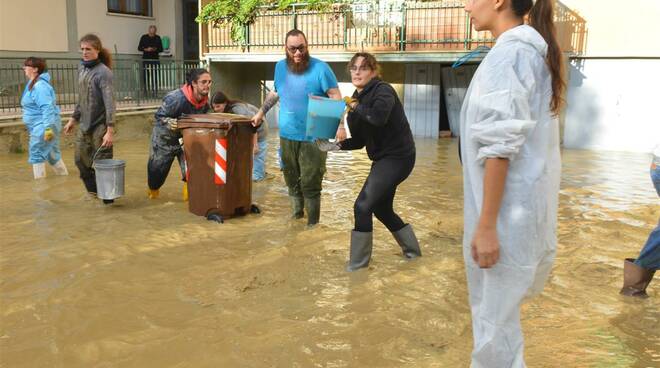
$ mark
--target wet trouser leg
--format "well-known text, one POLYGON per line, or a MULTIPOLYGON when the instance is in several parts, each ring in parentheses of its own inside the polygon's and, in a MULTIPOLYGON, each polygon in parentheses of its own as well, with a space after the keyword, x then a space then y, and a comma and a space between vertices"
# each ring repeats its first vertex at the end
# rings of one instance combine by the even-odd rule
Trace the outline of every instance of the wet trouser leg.
MULTIPOLYGON (((523 356, 523 336, 520 321, 520 307, 527 288, 521 284, 515 285, 517 276, 521 274, 522 269, 498 263, 492 269, 481 269, 473 262, 467 265, 467 276, 471 307, 474 344, 470 368, 521 368, 525 367, 523 356), (503 288, 510 288, 502 295, 503 288)), ((525 280, 523 276, 520 281, 525 280)))
POLYGON ((290 197, 302 197, 310 199, 318 198, 321 193, 323 176, 326 169, 326 163, 327 153, 320 151, 314 143, 310 142, 288 140, 284 138, 280 138, 282 163, 284 178, 287 185, 290 197))
MULTIPOLYGON (((163 185, 167 177, 173 162, 176 156, 179 161, 179 165, 182 167, 184 162, 183 153, 179 142, 180 134, 160 125, 156 125, 153 129, 151 140, 150 154, 148 164, 148 185, 150 190, 157 190, 163 185)), ((185 173, 182 168, 182 176, 185 178, 185 173)))
POLYGON ((650 234, 646 243, 641 251, 639 256, 634 263, 643 268, 649 270, 656 270, 660 269, 660 221, 655 228, 650 234))
POLYGON ((658 196, 660 196, 660 166, 653 164, 650 170, 650 172, 651 178, 658 196))
POLYGON ((415 160, 415 155, 405 158, 386 158, 373 162, 370 172, 354 204, 355 230, 361 232, 371 232, 373 229, 373 222, 372 215, 374 215, 392 232, 400 230, 406 225, 397 214, 393 211, 393 202, 397 186, 409 176, 414 166, 415 160))
MULTIPOLYGON (((641 251, 639 256, 634 263, 643 268, 650 270, 656 270, 660 269, 660 219, 658 224, 650 234, 646 243, 641 251)), ((650 172, 652 181, 658 194, 660 197, 660 166, 652 165, 650 172)))
POLYGON ((500 259, 496 265, 488 269, 479 268, 473 259, 469 241, 464 241, 463 249, 472 318, 474 344, 470 368, 524 368, 524 342, 520 319, 520 307, 524 300, 540 292, 551 270, 555 255, 555 248, 543 250, 544 244, 525 244, 528 250, 536 250, 536 259, 528 259, 529 252, 521 252, 506 244, 500 244, 500 259))
POLYGON ((47 161, 48 161, 50 165, 55 165, 61 160, 60 139, 59 132, 57 132, 55 136, 51 141, 52 145, 47 161))
POLYGON ((94 159, 111 159, 113 156, 113 147, 108 147, 100 148, 103 141, 103 136, 105 135, 107 128, 103 123, 87 132, 78 131, 75 147, 75 163, 78 168, 80 173, 80 177, 89 193, 97 193, 95 174, 92 164, 94 159))
POLYGON ((252 180, 257 181, 263 180, 265 177, 265 162, 267 150, 267 141, 263 140, 258 142, 258 152, 254 155, 253 162, 252 180))

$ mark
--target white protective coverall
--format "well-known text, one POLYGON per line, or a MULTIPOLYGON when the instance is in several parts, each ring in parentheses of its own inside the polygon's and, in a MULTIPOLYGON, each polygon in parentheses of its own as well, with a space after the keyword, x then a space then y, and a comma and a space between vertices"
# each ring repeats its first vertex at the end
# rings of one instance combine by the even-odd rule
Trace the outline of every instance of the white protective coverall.
POLYGON ((523 299, 541 291, 553 264, 556 248, 556 223, 560 175, 559 124, 549 108, 552 96, 551 79, 545 60, 547 45, 541 35, 530 26, 521 25, 502 33, 494 46, 484 59, 473 77, 461 110, 461 146, 464 180, 464 230, 463 247, 473 324, 474 347, 471 368, 496 368, 525 367, 523 352, 523 339, 520 322, 520 306, 523 299), (481 269, 471 256, 471 242, 481 213, 483 194, 484 166, 486 158, 507 158, 510 162, 502 201, 497 220, 497 232, 500 245, 500 259, 491 269, 481 269))

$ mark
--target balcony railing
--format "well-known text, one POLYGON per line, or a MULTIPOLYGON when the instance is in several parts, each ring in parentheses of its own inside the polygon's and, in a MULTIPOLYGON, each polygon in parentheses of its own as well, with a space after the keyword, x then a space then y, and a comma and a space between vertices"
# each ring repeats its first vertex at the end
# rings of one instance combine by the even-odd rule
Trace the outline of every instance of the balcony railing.
MULTIPOLYGON (((205 61, 193 60, 187 61, 161 60, 160 65, 147 65, 143 80, 142 64, 139 60, 117 59, 113 61, 113 84, 117 107, 159 105, 164 94, 181 86, 185 81, 185 73, 192 68, 205 67, 205 61)), ((56 95, 57 103, 63 110, 72 109, 78 101, 78 92, 77 88, 79 59, 47 59, 48 69, 56 95)), ((26 84, 26 78, 22 69, 24 59, 10 58, 0 58, 0 113, 20 112, 20 100, 26 84)))
MULTIPOLYGON (((482 45, 491 46, 494 40, 490 32, 476 32, 465 10, 463 0, 442 0, 431 2, 403 2, 397 7, 387 7, 372 3, 358 3, 347 6, 340 4, 326 11, 312 11, 293 6, 283 11, 265 8, 257 15, 254 22, 243 28, 243 42, 232 41, 230 26, 225 24, 217 27, 205 25, 201 28, 204 42, 204 54, 239 53, 253 53, 281 51, 284 37, 288 30, 296 28, 306 33, 310 45, 317 51, 340 52, 373 51, 406 52, 411 51, 470 51, 482 45)), ((556 16, 562 49, 571 53, 580 53, 584 47, 584 20, 558 2, 556 16)))

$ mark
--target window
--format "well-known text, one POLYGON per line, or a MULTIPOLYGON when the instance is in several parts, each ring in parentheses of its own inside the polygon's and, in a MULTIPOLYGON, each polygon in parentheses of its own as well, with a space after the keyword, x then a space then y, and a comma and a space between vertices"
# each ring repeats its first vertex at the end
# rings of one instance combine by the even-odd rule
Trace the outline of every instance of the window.
POLYGON ((152 0, 107 0, 107 6, 108 12, 113 13, 126 14, 142 16, 152 16, 152 0))

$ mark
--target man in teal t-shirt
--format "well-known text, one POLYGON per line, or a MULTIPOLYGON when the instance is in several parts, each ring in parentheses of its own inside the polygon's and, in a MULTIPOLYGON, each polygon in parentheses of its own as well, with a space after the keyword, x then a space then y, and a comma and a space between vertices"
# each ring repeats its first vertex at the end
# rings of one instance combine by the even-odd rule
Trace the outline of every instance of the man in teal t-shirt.
MULTIPOLYGON (((275 91, 269 93, 259 111, 253 118, 253 124, 257 126, 261 123, 264 115, 280 100, 279 123, 281 154, 284 175, 292 205, 293 218, 302 218, 306 209, 308 225, 318 224, 320 214, 320 198, 323 176, 326 170, 326 161, 327 153, 319 150, 311 137, 306 136, 306 120, 309 95, 324 96, 336 99, 341 99, 336 77, 327 63, 309 56, 307 39, 302 31, 292 30, 287 33, 285 40, 286 59, 281 60, 276 64, 274 81, 275 91)), ((345 132, 343 126, 338 129, 337 139, 345 139, 345 132)))

